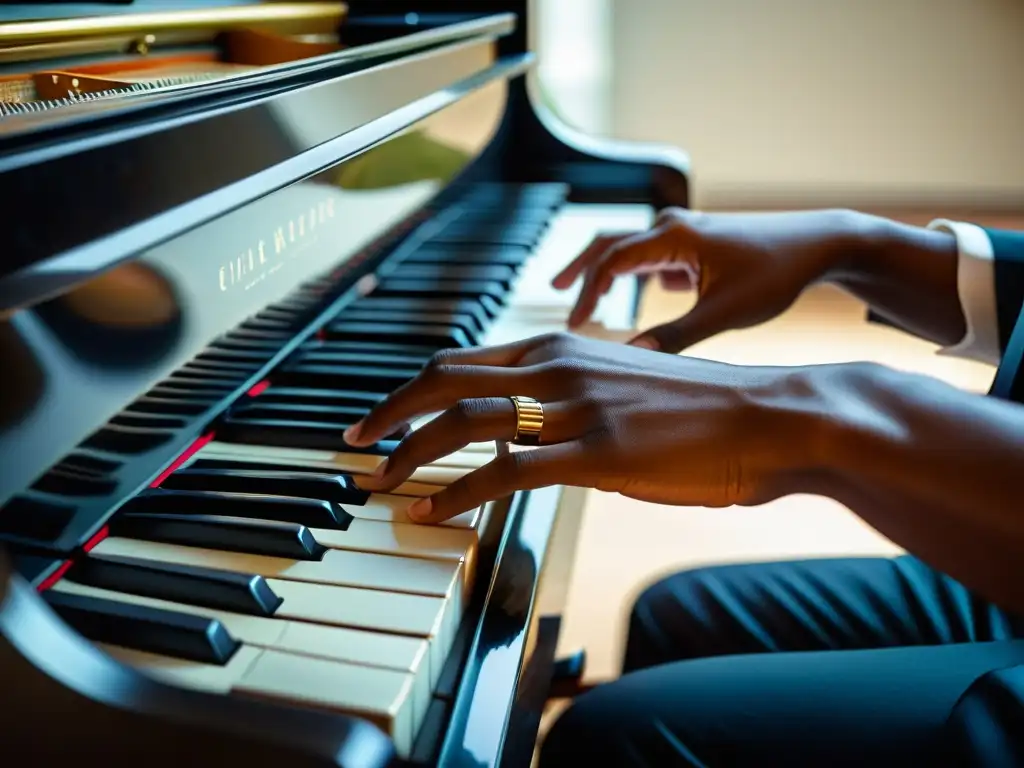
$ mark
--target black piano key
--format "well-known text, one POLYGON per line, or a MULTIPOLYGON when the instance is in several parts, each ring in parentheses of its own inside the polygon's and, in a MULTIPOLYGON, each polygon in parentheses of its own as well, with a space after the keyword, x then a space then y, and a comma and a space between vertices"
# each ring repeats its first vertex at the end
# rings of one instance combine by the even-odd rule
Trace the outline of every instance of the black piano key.
POLYGON ((139 397, 130 404, 135 411, 182 415, 195 415, 203 412, 210 408, 222 395, 202 393, 194 396, 147 396, 139 397))
POLYGON ((390 326, 408 322, 418 322, 433 325, 444 325, 462 330, 473 344, 478 344, 478 338, 486 326, 474 317, 467 314, 459 314, 448 311, 427 311, 405 314, 395 310, 357 309, 346 308, 342 317, 346 321, 356 321, 377 323, 383 326, 390 326))
POLYGON ((121 510, 131 513, 167 514, 185 516, 224 516, 245 519, 277 521, 313 527, 346 530, 352 522, 352 517, 331 502, 304 498, 270 497, 201 491, 167 490, 161 488, 146 491, 130 500, 121 510))
POLYGON ((255 474, 282 473, 303 477, 340 478, 341 482, 355 486, 355 482, 351 475, 345 474, 336 474, 322 468, 306 466, 299 464, 289 464, 285 462, 257 462, 241 459, 219 458, 197 458, 187 465, 189 469, 204 470, 217 470, 233 472, 251 472, 255 474))
POLYGON ((287 404, 316 404, 361 407, 367 411, 386 397, 386 393, 368 392, 363 392, 351 390, 283 387, 271 386, 262 393, 257 400, 261 402, 287 404))
POLYGON ((452 244, 448 246, 432 246, 425 244, 400 260, 401 265, 448 263, 457 264, 487 264, 504 265, 517 270, 531 257, 532 249, 524 247, 510 246, 476 246, 461 244, 452 244))
POLYGON ((378 323, 351 321, 343 319, 329 324, 326 329, 326 338, 347 341, 354 341, 378 338, 389 341, 406 342, 422 345, 432 345, 439 349, 446 348, 464 348, 473 346, 469 339, 461 329, 444 325, 433 325, 422 323, 378 323))
POLYGON ((461 220, 453 220, 430 239, 434 242, 474 242, 529 246, 534 245, 543 233, 547 223, 510 220, 481 220, 467 217, 461 220))
POLYGON ((418 314, 439 313, 451 313, 472 318, 476 322, 478 331, 483 332, 490 326, 492 319, 481 303, 473 299, 433 298, 425 296, 422 297, 389 298, 383 297, 367 297, 352 304, 351 309, 366 310, 383 314, 392 313, 404 316, 414 316, 418 314))
POLYGON ((145 560, 131 557, 91 555, 75 563, 65 578, 93 587, 169 601, 257 616, 272 616, 284 600, 275 594, 263 576, 145 560))
POLYGON ((460 208, 467 211, 471 210, 500 208, 504 210, 541 209, 552 209, 559 206, 566 200, 569 189, 567 185, 555 182, 528 184, 488 182, 474 184, 468 188, 466 195, 460 202, 460 208))
POLYGON ((261 364, 269 360, 278 351, 274 349, 231 349, 212 346, 203 352, 200 359, 218 362, 253 362, 261 364))
POLYGON ((233 421, 256 420, 284 420, 309 421, 332 424, 338 429, 343 430, 359 421, 367 412, 367 408, 355 406, 339 406, 304 404, 285 404, 254 400, 248 403, 244 403, 232 409, 230 417, 233 421))
POLYGON ((500 303, 509 291, 501 284, 489 281, 464 280, 436 278, 422 279, 404 279, 399 275, 383 279, 370 295, 371 298, 386 297, 412 298, 429 297, 436 298, 477 299, 486 296, 500 303))
POLYGON ((321 500, 338 504, 364 505, 369 498, 370 493, 357 487, 353 479, 347 475, 306 474, 268 469, 211 469, 197 468, 193 466, 173 472, 160 487, 173 490, 205 490, 209 491, 251 493, 321 500))
POLYGON ((441 263, 429 263, 407 264, 400 266, 394 274, 396 278, 407 280, 427 278, 463 281, 467 280, 478 281, 490 281, 502 284, 507 290, 516 278, 516 270, 504 265, 482 264, 459 264, 449 260, 441 263))
POLYGON ((421 367, 429 362, 430 356, 416 356, 364 350, 345 350, 343 346, 327 349, 301 350, 291 359, 304 363, 356 365, 368 365, 382 367, 410 368, 421 367))
POLYGON ((262 362, 247 362, 211 360, 204 353, 193 359, 179 370, 231 375, 236 374, 242 375, 253 372, 261 367, 262 362))
POLYGON ((529 248, 535 246, 539 238, 540 231, 534 228, 526 227, 507 228, 501 229, 483 226, 476 228, 468 228, 464 231, 444 229, 431 237, 427 242, 432 244, 449 243, 520 246, 529 248))
POLYGON ((250 554, 284 557, 300 560, 320 561, 327 550, 316 541, 307 527, 293 523, 200 515, 154 514, 146 513, 120 513, 109 522, 110 535, 211 549, 219 549, 250 554))
MULTIPOLYGON (((285 422, 298 425, 303 429, 334 430, 340 434, 349 427, 355 424, 369 413, 370 408, 363 404, 335 406, 324 404, 285 402, 275 402, 269 399, 262 403, 250 404, 236 407, 227 418, 227 424, 242 425, 249 423, 285 422)), ((323 438, 318 438, 322 444, 331 446, 331 450, 347 450, 348 446, 341 437, 333 437, 328 434, 323 438)), ((385 441, 399 441, 405 437, 409 430, 408 425, 402 425, 391 434, 385 437, 385 441)))
POLYGON ((369 446, 353 447, 344 442, 342 432, 335 424, 311 421, 236 419, 230 416, 219 425, 216 438, 221 442, 343 452, 348 453, 363 453, 386 456, 390 455, 398 445, 398 440, 384 440, 369 446))
POLYGON ((292 335, 286 331, 265 330, 247 327, 245 324, 233 330, 221 339, 234 341, 239 340, 249 340, 259 342, 277 343, 283 345, 289 341, 292 335))
POLYGON ((461 212, 456 218, 452 219, 448 226, 463 226, 474 223, 497 225, 504 225, 517 224, 539 226, 548 224, 552 220, 553 212, 550 207, 543 206, 535 207, 529 207, 507 210, 488 208, 468 209, 461 212))
POLYGON ((361 366, 307 364, 301 361, 287 363, 273 374, 274 382, 291 386, 336 389, 352 389, 386 393, 390 393, 416 376, 422 369, 418 366, 411 366, 407 368, 392 368, 361 366))
POLYGON ((208 664, 225 665, 241 646, 217 620, 171 611, 87 596, 50 591, 43 595, 51 608, 69 625, 89 640, 208 664))
POLYGON ((132 454, 140 454, 165 444, 174 438, 175 432, 171 430, 159 430, 151 428, 144 428, 112 425, 99 429, 83 441, 82 447, 111 453, 132 454))

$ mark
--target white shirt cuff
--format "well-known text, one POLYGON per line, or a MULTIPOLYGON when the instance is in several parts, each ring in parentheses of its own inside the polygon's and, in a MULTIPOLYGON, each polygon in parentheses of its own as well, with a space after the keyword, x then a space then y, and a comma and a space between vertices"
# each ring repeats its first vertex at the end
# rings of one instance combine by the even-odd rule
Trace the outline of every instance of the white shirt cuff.
POLYGON ((958 260, 957 279, 959 299, 965 320, 966 334, 957 344, 939 350, 939 354, 972 359, 998 366, 1001 355, 996 303, 993 245, 984 229, 974 224, 938 219, 928 225, 929 229, 941 230, 954 234, 958 247, 958 260))

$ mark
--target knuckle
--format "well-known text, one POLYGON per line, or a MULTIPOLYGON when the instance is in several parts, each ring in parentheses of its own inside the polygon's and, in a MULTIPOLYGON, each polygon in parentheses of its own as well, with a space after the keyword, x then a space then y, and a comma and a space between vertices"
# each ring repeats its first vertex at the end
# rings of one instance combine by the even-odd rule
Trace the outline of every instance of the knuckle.
POLYGON ((473 423, 482 410, 480 401, 472 399, 459 400, 450 410, 450 419, 457 426, 467 426, 473 423))
POLYGON ((434 386, 439 386, 442 380, 450 378, 455 374, 457 367, 453 362, 446 360, 439 362, 435 362, 432 360, 422 372, 421 377, 434 386))
POLYGON ((456 364, 458 357, 458 350, 453 348, 447 348, 436 351, 431 357, 427 365, 427 369, 434 370, 448 368, 456 364))
POLYGON ((681 221, 690 213, 685 209, 679 206, 670 206, 661 210, 657 217, 657 223, 666 223, 674 221, 681 221))
POLYGON ((571 348, 576 342, 576 337, 566 331, 560 331, 547 334, 544 345, 549 348, 557 354, 560 354, 571 348))
POLYGON ((502 475, 506 477, 510 478, 514 481, 521 478, 529 472, 534 460, 535 451, 517 451, 507 454, 502 457, 505 461, 505 466, 502 467, 502 475))
POLYGON ((398 445, 388 458, 389 468, 404 467, 414 460, 424 444, 424 437, 418 430, 412 432, 400 441, 398 445))

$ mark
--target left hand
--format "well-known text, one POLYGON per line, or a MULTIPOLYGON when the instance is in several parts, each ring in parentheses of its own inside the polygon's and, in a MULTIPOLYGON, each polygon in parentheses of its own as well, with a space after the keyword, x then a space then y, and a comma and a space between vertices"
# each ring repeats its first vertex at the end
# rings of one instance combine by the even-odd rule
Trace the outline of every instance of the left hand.
POLYGON ((358 479, 361 486, 377 491, 393 490, 417 469, 475 442, 512 440, 517 427, 512 395, 532 397, 544 405, 544 418, 540 446, 501 455, 409 509, 410 516, 421 522, 440 522, 513 492, 553 485, 588 487, 657 503, 716 507, 759 504, 779 496, 802 451, 791 424, 780 423, 798 410, 790 407, 801 388, 789 386, 795 368, 748 368, 671 355, 564 334, 552 334, 497 347, 444 350, 419 375, 374 408, 360 423, 346 431, 345 440, 354 446, 371 445, 421 415, 442 412, 439 417, 406 436, 377 475, 358 479))

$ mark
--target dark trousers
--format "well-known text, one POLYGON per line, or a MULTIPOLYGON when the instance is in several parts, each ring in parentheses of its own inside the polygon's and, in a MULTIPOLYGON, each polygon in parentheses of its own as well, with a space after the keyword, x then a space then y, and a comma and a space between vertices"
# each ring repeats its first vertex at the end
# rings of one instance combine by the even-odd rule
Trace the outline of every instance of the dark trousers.
POLYGON ((652 586, 636 602, 631 616, 622 678, 580 696, 553 726, 542 747, 540 767, 569 766, 583 758, 620 766, 857 766, 1024 765, 1024 638, 1024 624, 913 557, 892 559, 852 558, 712 567, 676 574, 652 586))

